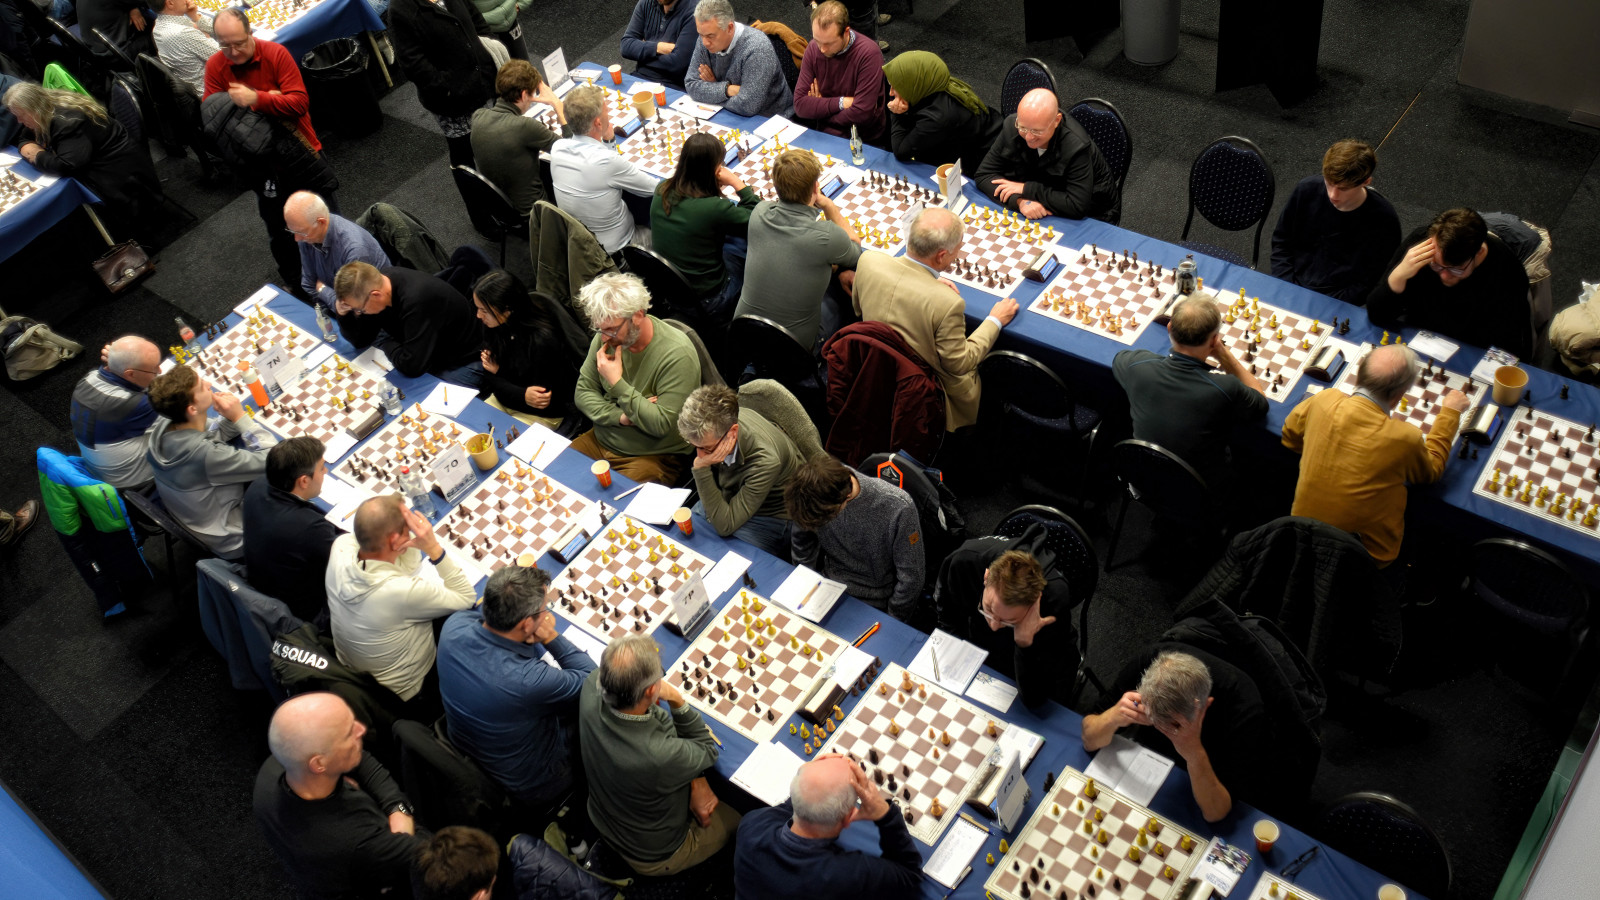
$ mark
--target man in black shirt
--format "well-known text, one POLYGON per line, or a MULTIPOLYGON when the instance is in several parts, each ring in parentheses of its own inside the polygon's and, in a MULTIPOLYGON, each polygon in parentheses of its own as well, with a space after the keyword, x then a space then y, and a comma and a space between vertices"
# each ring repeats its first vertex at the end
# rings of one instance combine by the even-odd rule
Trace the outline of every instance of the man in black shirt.
POLYGON ((378 268, 360 261, 345 264, 335 276, 336 311, 343 336, 358 348, 376 345, 402 374, 413 378, 429 372, 448 382, 478 387, 483 372, 479 359, 484 340, 474 305, 447 282, 433 276, 401 267, 378 268))
POLYGON ((1373 322, 1391 328, 1406 326, 1431 330, 1483 348, 1496 345, 1527 361, 1534 349, 1527 274, 1518 258, 1497 236, 1490 234, 1482 217, 1472 209, 1456 208, 1440 213, 1429 226, 1409 234, 1391 261, 1387 278, 1379 282, 1369 295, 1367 308, 1373 322))
POLYGON ((259 827, 301 890, 316 897, 376 897, 386 890, 407 891, 410 880, 410 862, 419 842, 410 803, 381 764, 363 750, 362 738, 366 730, 343 700, 331 693, 313 692, 290 698, 276 710, 269 727, 268 742, 272 754, 261 767, 254 786, 253 811, 259 827))
POLYGON ((1055 94, 1041 87, 1024 95, 1015 115, 1007 118, 999 135, 973 177, 975 184, 992 200, 1033 220, 1052 214, 1075 219, 1098 218, 1115 224, 1120 216, 1120 194, 1108 164, 1081 125, 1061 112, 1055 94))
POLYGON ((1047 536, 1043 525, 1035 525, 1016 538, 989 536, 967 541, 944 560, 934 591, 939 628, 989 650, 988 664, 1016 681, 1024 703, 1032 708, 1050 699, 1069 703, 1079 658, 1069 614, 1073 603, 1066 579, 1052 566, 1041 565, 1040 557, 1050 558, 1044 546, 1047 536))
POLYGON ((269 450, 265 474, 250 485, 243 500, 245 562, 252 587, 285 603, 296 616, 306 621, 318 621, 326 611, 325 574, 332 543, 341 532, 310 501, 320 495, 327 470, 323 442, 310 436, 287 439, 269 450))
POLYGON ((1093 754, 1110 743, 1115 731, 1134 726, 1133 739, 1178 762, 1189 774, 1194 797, 1207 822, 1220 821, 1232 808, 1234 794, 1260 803, 1263 785, 1270 785, 1275 746, 1261 694, 1247 673, 1216 657, 1185 644, 1160 644, 1125 668, 1097 704, 1106 711, 1083 718, 1082 737, 1085 750, 1093 754))
POLYGON ((1359 306, 1365 304, 1368 293, 1385 273, 1385 264, 1400 242, 1400 220, 1390 201, 1369 188, 1377 162, 1375 150, 1365 142, 1349 139, 1336 142, 1324 155, 1321 174, 1302 179, 1291 192, 1272 235, 1271 270, 1276 277, 1359 306))

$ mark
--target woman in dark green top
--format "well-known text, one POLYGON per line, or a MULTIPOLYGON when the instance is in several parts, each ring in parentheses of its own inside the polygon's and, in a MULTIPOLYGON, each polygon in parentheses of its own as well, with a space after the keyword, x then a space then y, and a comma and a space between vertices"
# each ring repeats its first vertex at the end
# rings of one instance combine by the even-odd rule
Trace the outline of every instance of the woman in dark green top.
POLYGON ((674 173, 658 187, 651 204, 652 248, 678 268, 701 300, 708 315, 723 322, 741 294, 747 245, 746 238, 750 213, 761 198, 736 175, 722 165, 726 150, 720 140, 709 134, 692 134, 684 144, 674 173), (721 193, 724 185, 738 191, 738 204, 732 203, 721 193))

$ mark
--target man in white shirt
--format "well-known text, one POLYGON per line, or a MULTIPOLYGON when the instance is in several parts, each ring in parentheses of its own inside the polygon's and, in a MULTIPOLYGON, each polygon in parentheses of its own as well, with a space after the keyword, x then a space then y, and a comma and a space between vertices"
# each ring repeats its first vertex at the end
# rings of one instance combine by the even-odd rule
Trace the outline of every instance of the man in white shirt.
POLYGON ((214 39, 212 14, 199 9, 193 0, 165 0, 157 5, 158 13, 153 31, 153 36, 158 55, 171 72, 175 79, 188 88, 198 97, 204 92, 204 71, 207 60, 218 51, 218 45, 214 39))
POLYGON ((596 237, 607 253, 615 254, 630 243, 648 247, 648 230, 639 230, 623 196, 624 191, 642 197, 651 197, 658 183, 656 179, 617 153, 611 142, 614 134, 604 93, 599 87, 584 86, 572 90, 565 99, 566 119, 576 136, 558 140, 550 150, 552 183, 558 206, 584 224, 596 237))

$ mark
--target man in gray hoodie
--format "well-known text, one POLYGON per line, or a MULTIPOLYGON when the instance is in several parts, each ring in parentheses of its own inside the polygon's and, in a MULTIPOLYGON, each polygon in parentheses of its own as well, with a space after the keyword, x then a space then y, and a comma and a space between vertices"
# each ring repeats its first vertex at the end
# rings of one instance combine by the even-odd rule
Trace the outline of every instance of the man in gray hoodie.
POLYGON ((150 404, 161 416, 147 433, 148 455, 160 499, 170 514, 193 532, 217 556, 234 561, 243 557, 243 498, 248 484, 265 473, 268 451, 278 440, 245 412, 240 400, 227 391, 213 391, 208 381, 186 366, 178 366, 152 380, 147 394, 150 404), (221 417, 218 429, 208 429, 208 414, 214 407, 221 417), (245 445, 246 450, 234 445, 236 441, 245 445))

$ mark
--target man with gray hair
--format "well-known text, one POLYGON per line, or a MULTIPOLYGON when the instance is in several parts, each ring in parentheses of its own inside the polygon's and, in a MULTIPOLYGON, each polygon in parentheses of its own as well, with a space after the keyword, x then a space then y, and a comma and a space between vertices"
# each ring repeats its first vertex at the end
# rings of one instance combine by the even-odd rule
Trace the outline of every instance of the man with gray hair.
POLYGON ((253 811, 257 824, 302 893, 311 896, 374 896, 391 889, 407 897, 411 857, 420 843, 410 802, 384 767, 362 748, 366 729, 343 699, 331 693, 314 692, 297 695, 277 708, 269 725, 268 740, 271 755, 259 769, 253 791, 253 811))
POLYGON ((965 305, 956 284, 941 275, 962 257, 963 224, 959 218, 944 208, 925 208, 912 220, 905 256, 895 257, 876 251, 863 252, 858 263, 853 296, 856 310, 863 320, 888 323, 936 373, 946 396, 946 430, 953 431, 976 422, 981 390, 977 369, 997 339, 1001 328, 1015 316, 1019 304, 1008 298, 997 301, 972 335, 966 334, 965 305))
POLYGON ((700 38, 683 79, 685 92, 696 101, 720 106, 735 114, 750 117, 793 116, 792 86, 788 84, 772 45, 766 34, 736 21, 734 10, 729 0, 700 0, 694 11, 695 27, 700 38))
POLYGON ((797 448, 783 430, 753 410, 741 407, 737 393, 724 385, 704 385, 689 394, 678 419, 679 434, 696 450, 692 471, 700 498, 693 510, 708 519, 720 536, 733 536, 782 558, 789 544, 787 515, 783 489, 803 461, 797 448))
POLYGON ((547 608, 551 578, 543 569, 509 565, 495 571, 487 581, 481 606, 452 613, 439 636, 437 664, 440 690, 452 742, 510 791, 528 810, 542 813, 566 795, 577 781, 575 717, 579 692, 586 676, 596 668, 593 659, 556 631, 557 619, 547 608))
POLYGON ((585 679, 579 699, 580 744, 585 771, 598 775, 589 784, 588 816, 600 835, 639 875, 670 876, 707 860, 728 843, 737 828, 740 814, 720 803, 701 773, 715 765, 720 747, 700 715, 665 678, 655 641, 647 634, 631 634, 612 640, 602 655, 600 667, 585 679))
POLYGON ((896 802, 882 792, 859 766, 840 754, 826 754, 801 766, 792 780, 789 801, 753 812, 741 822, 735 854, 735 896, 780 900, 810 900, 824 896, 832 900, 897 900, 919 895, 922 860, 896 802), (880 857, 838 846, 837 837, 856 821, 870 821, 878 828, 880 857))
POLYGON ((1430 484, 1441 478, 1463 413, 1470 407, 1467 396, 1457 389, 1446 392, 1427 436, 1405 419, 1391 418, 1391 413, 1420 375, 1421 365, 1410 347, 1380 346, 1359 361, 1354 394, 1326 389, 1302 401, 1288 416, 1282 431, 1282 444, 1302 456, 1291 515, 1315 519, 1357 535, 1380 568, 1388 568, 1401 553, 1408 484, 1430 484))
POLYGON ((579 373, 574 403, 593 422, 593 428, 574 439, 571 447, 590 458, 609 462, 613 469, 634 480, 672 485, 681 473, 689 447, 676 429, 679 412, 690 393, 701 384, 699 355, 685 334, 648 313, 650 295, 639 276, 607 272, 580 289, 578 300, 596 333, 579 373))
POLYGON ((1109 744, 1118 730, 1133 727, 1132 738, 1178 762, 1187 770, 1197 804, 1207 822, 1219 821, 1231 810, 1235 793, 1259 803, 1275 781, 1276 744, 1259 688, 1246 672, 1215 656, 1179 642, 1162 642, 1128 664, 1111 683, 1097 706, 1105 711, 1084 717, 1081 730, 1084 749, 1092 754, 1109 744))
POLYGON ((284 206, 285 225, 297 243, 301 264, 300 294, 303 299, 323 305, 333 315, 338 302, 332 285, 340 268, 349 262, 360 261, 380 269, 390 267, 390 261, 382 247, 372 235, 355 223, 330 211, 324 199, 312 191, 298 191, 290 196, 284 206))
POLYGON ((1177 303, 1167 330, 1172 350, 1166 357, 1147 350, 1128 349, 1115 354, 1113 374, 1128 396, 1134 438, 1160 445, 1194 467, 1210 487, 1220 491, 1227 480, 1229 444, 1235 426, 1263 419, 1269 409, 1264 386, 1253 370, 1240 363, 1222 338, 1220 306, 1209 297, 1190 297, 1177 303), (1222 373, 1212 373, 1214 359, 1222 373))
POLYGON ((149 485, 154 477, 146 452, 145 433, 159 417, 145 393, 160 371, 161 351, 151 340, 135 335, 125 335, 105 347, 102 366, 86 375, 73 389, 70 418, 80 454, 94 476, 120 489, 139 489, 149 485))
POLYGON ((659 181, 617 153, 613 145, 614 131, 603 89, 588 84, 569 91, 564 100, 564 111, 572 136, 555 141, 550 150, 552 188, 558 205, 589 229, 607 252, 615 256, 629 243, 649 247, 649 229, 637 229, 635 216, 624 199, 624 193, 643 198, 651 198, 659 181))

